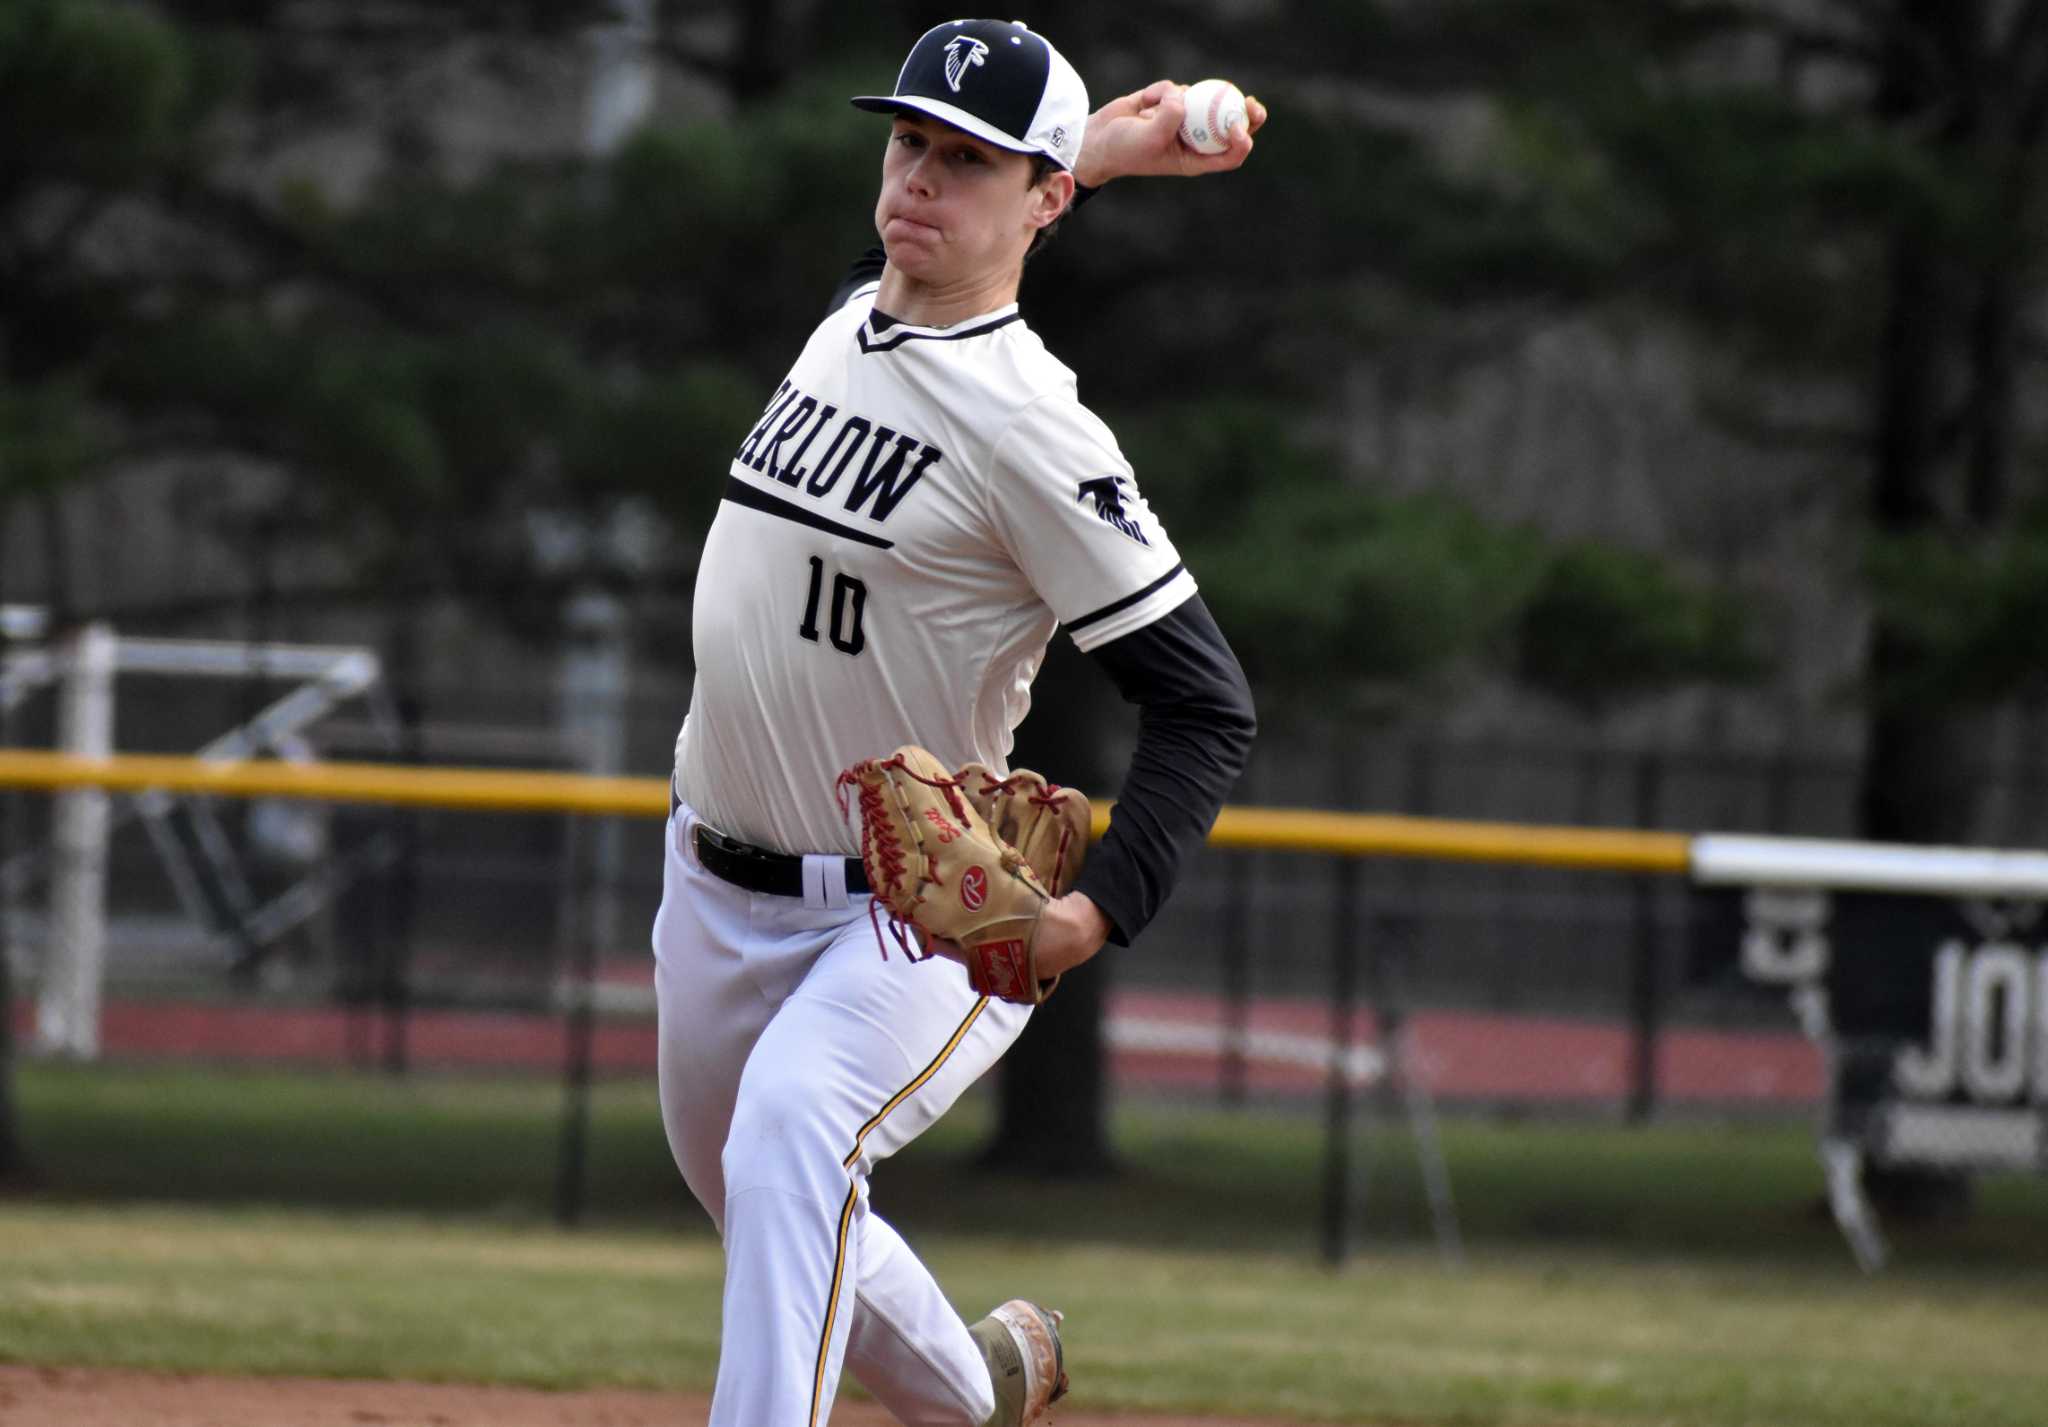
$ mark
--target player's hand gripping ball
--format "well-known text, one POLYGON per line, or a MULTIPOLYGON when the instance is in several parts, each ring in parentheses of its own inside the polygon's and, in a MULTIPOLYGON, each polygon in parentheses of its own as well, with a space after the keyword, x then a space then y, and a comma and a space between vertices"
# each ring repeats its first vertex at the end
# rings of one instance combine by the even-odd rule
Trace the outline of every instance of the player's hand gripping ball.
POLYGON ((862 861, 875 896, 900 921, 911 923, 933 940, 933 950, 962 959, 976 993, 1032 1006, 1043 1001, 1059 980, 1036 975, 1031 949, 1042 909, 1078 869, 1088 830, 1087 798, 1023 772, 1001 780, 971 763, 957 777, 925 749, 909 745, 884 758, 866 760, 844 771, 837 780, 844 812, 850 796, 859 813, 862 861), (1013 827, 1032 855, 996 834, 989 823, 992 812, 999 825, 1013 827))
POLYGON ((1231 128, 1248 123, 1245 97, 1235 84, 1223 79, 1213 78, 1200 81, 1188 88, 1184 96, 1186 111, 1179 132, 1180 141, 1198 154, 1219 154, 1229 149, 1231 128))

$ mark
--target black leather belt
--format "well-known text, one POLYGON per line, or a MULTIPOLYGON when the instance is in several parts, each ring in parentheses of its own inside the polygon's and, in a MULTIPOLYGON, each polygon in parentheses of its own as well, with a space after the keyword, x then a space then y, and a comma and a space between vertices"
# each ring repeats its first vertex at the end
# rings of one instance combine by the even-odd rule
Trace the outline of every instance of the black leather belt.
MULTIPOLYGON (((700 822, 694 828, 695 844, 699 860, 706 869, 727 882, 753 892, 800 898, 805 894, 802 856, 769 851, 728 837, 700 822)), ((847 857, 845 874, 847 891, 851 894, 867 893, 870 888, 861 860, 847 857)))

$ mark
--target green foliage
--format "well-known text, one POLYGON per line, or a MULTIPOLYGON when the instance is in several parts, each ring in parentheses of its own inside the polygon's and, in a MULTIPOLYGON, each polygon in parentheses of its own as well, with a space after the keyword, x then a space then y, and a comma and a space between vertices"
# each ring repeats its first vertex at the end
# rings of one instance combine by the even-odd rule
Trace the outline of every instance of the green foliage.
MULTIPOLYGON (((1098 407, 1123 413, 1143 479, 1252 663, 1285 682, 1414 680, 1466 661, 1506 658, 1558 696, 1596 706, 1685 680, 1753 675, 1734 607, 1613 555, 1550 551, 1447 501, 1377 493, 1310 438, 1336 385, 1384 340, 1476 315, 1638 302, 1684 320, 1756 379, 1730 399, 1754 412, 1784 398, 1783 378, 1868 381, 1894 238, 1908 224, 1941 249, 1957 292, 1984 262, 2012 263, 2018 304, 2038 281, 2040 205, 2012 201, 2036 174, 2009 133, 2029 52, 1982 51, 1983 103, 1958 103, 1952 126, 1888 121, 1872 109, 1887 33, 1860 8, 1827 6, 1796 24, 1770 7, 1633 0, 1462 0, 1428 6, 1361 3, 1287 11, 1180 9, 1190 36, 1273 102, 1276 121, 1247 170, 1221 182, 1117 184, 1026 276, 1024 306, 1098 407), (1188 418, 1188 373, 1229 373, 1232 410, 1188 418)), ((393 56, 306 30, 301 7, 272 3, 23 0, 0 11, 0 256, 0 354, 18 443, 0 477, 12 492, 89 474, 107 450, 203 443, 283 466, 302 512, 352 536, 367 570, 449 549, 495 583, 533 560, 515 531, 532 514, 592 518, 620 501, 647 501, 676 527, 662 575, 682 577, 726 460, 851 257, 868 244, 881 126, 844 103, 885 76, 895 40, 835 11, 829 44, 732 82, 733 106, 713 119, 645 130, 609 159, 521 159, 458 182, 417 136, 358 201, 344 204, 302 175, 254 187, 247 135, 262 125, 335 126, 393 56), (113 209, 145 218, 149 251, 70 243, 113 209)), ((506 44, 572 33, 605 13, 598 0, 423 0, 370 27, 402 50, 466 31, 506 44)), ((2028 651, 1997 652, 2025 617, 1974 615, 1968 638, 1943 636, 1943 681, 1972 690, 2015 687, 2028 651)), ((1102 98, 1153 76, 1126 52, 1131 19, 1079 11, 1061 17, 1102 98)), ((2018 575, 1986 596, 1998 610, 2028 610, 2018 575)), ((1974 21, 1931 17, 1942 36, 1967 38, 1974 21)), ((1931 619, 1944 599, 1908 600, 1894 606, 1931 619)))
POLYGON ((143 8, 96 0, 15 0, 0 11, 0 147, 11 188, 33 173, 98 184, 122 183, 147 174, 182 135, 191 76, 187 51, 170 25, 143 8))
POLYGON ((76 387, 63 383, 54 383, 13 392, 0 387, 0 504, 10 497, 56 489, 95 463, 100 453, 93 438, 89 407, 76 387))
MULTIPOLYGON (((1904 538, 1878 549, 1864 569, 1876 615, 1860 689, 1871 714, 1868 782, 1874 788, 1913 782, 1931 791, 1910 810, 1883 798, 1866 806, 1880 836, 1910 836, 1953 815, 1941 769, 1907 770, 1952 743, 1922 721, 2038 687, 2044 658, 2039 540, 1984 512, 2020 507, 2043 492, 2043 464, 2022 454, 2023 410, 2043 371, 2029 318, 2048 279, 2047 128, 2048 59, 2039 6, 1693 4, 1683 0, 1480 0, 1420 8, 1402 41, 1464 54, 1472 87, 1495 96, 1497 123, 1477 171, 1509 195, 1535 193, 1536 240, 1587 255, 1585 283, 1549 296, 1629 305, 1681 323, 1727 387, 1709 408, 1746 440, 1818 440, 1866 465, 1867 517, 1904 538), (1807 394, 1857 414, 1816 424, 1805 417, 1807 394), (1963 510, 1997 528, 1962 536, 1949 527, 1963 510)), ((1747 659, 1711 603, 1670 598, 1626 637, 1609 626, 1630 582, 1565 567, 1571 582, 1549 592, 1534 612, 1551 630, 1524 647, 1524 670, 1582 704, 1626 697, 1635 670, 1744 670, 1747 659)))
MULTIPOLYGON (((817 71, 730 122, 643 133, 612 160, 520 160, 457 183, 428 151, 387 167, 362 200, 339 204, 301 169, 266 192, 206 150, 217 105, 244 120, 331 125, 354 99, 343 76, 314 76, 284 7, 184 3, 157 10, 76 0, 38 0, 0 13, 0 391, 0 481, 14 494, 90 476, 121 446, 256 458, 285 472, 294 527, 350 553, 365 576, 501 586, 532 563, 523 523, 535 513, 586 514, 648 495, 684 530, 704 524, 727 456, 867 231, 880 131, 844 106, 848 76, 817 71), (115 208, 173 241, 88 248, 78 240, 115 208), (843 242, 814 218, 825 203, 844 214, 843 242)), ((602 5, 567 3, 523 8, 444 5, 461 23, 573 27, 602 16, 602 5)), ((694 540, 664 546, 686 560, 694 540)))
POLYGON ((1306 438, 1272 404, 1242 400, 1167 411, 1121 423, 1150 497, 1172 510, 1175 538, 1255 680, 1326 707, 1365 693, 1428 681, 1452 669, 1499 660, 1536 688, 1583 709, 1601 710, 1684 683, 1750 681, 1766 669, 1749 608, 1729 595, 1688 582, 1659 557, 1590 542, 1554 545, 1529 530, 1501 526, 1442 493, 1396 495, 1342 478, 1335 457, 1306 438))
POLYGON ((1242 631, 1261 673, 1316 687, 1335 677, 1383 681, 1413 680, 1471 654, 1505 630, 1528 592, 1534 538, 1490 524, 1460 502, 1436 496, 1390 497, 1336 483, 1250 507, 1234 540, 1199 556, 1203 578, 1225 589, 1234 631, 1242 631))
POLYGON ((684 530, 705 524, 729 453, 774 383, 770 372, 813 322, 861 235, 856 227, 842 248, 823 243, 809 215, 820 202, 842 203, 857 224, 871 194, 874 133, 845 117, 841 80, 826 76, 725 124, 642 131, 607 162, 507 162, 469 184, 452 184, 428 169, 397 170, 345 211, 302 183, 289 192, 279 217, 312 265, 338 281, 287 318, 228 317, 230 361, 166 374, 168 347, 205 320, 161 324, 165 344, 136 365, 158 369, 156 396, 200 401, 311 476, 329 517, 383 533, 390 549, 426 526, 458 561, 463 549, 508 577, 525 557, 501 537, 507 521, 535 509, 592 514, 623 499, 647 496, 684 530))
POLYGON ((1867 563, 1872 586, 1891 630, 1905 647, 1906 657, 1871 694, 1883 704, 1925 710, 1970 708, 2048 690, 2048 519, 2037 518, 2020 528, 1990 540, 1964 540, 1945 533, 1925 532, 1873 541, 1867 563))
POLYGON ((142 329, 107 379, 136 413, 205 414, 219 443, 284 462, 297 476, 294 504, 301 519, 315 520, 333 537, 352 531, 365 558, 384 561, 411 551, 461 567, 485 560, 539 489, 551 489, 550 455, 565 430, 589 424, 590 376, 554 333, 508 318, 468 331, 432 337, 347 322, 331 311, 310 314, 288 325, 242 311, 175 315, 142 329))
POLYGON ((1630 698, 1684 683, 1753 680, 1765 664, 1754 643, 1751 611, 1728 595, 1681 580, 1666 563, 1640 552, 1586 542, 1572 542, 1553 552, 1520 618, 1517 634, 1517 673, 1531 685, 1589 711, 1600 712, 1630 698))
POLYGON ((722 485, 719 454, 734 446, 759 414, 763 394, 750 375, 723 361, 711 360, 681 365, 625 392, 606 393, 571 434, 564 458, 564 477, 570 491, 593 501, 634 493, 652 499, 681 531, 707 527, 722 485))
POLYGON ((485 302, 547 296, 556 277, 557 257, 547 243, 571 172, 559 165, 507 163, 469 184, 457 185, 430 171, 400 170, 376 186, 360 206, 343 211, 303 202, 298 213, 306 221, 302 236, 348 282, 382 298, 383 311, 363 315, 406 326, 446 325, 460 312, 485 302))
POLYGON ((197 61, 175 28, 144 7, 83 0, 23 0, 0 9, 0 502, 47 494, 100 470, 120 445, 119 432, 106 420, 96 379, 99 354, 122 324, 126 300, 103 252, 82 261, 70 244, 119 194, 181 165, 213 94, 210 67, 197 61))
POLYGON ((1151 498, 1173 512, 1174 539, 1200 577, 1204 594, 1256 682, 1327 708, 1369 691, 1429 681, 1451 670, 1501 660, 1530 685, 1585 710, 1600 710, 1684 684, 1754 680, 1766 667, 1753 633, 1753 612, 1733 597, 1686 580, 1662 557, 1583 541, 1555 546, 1531 530, 1500 525, 1441 492, 1398 495, 1342 478, 1332 453, 1304 437, 1279 405, 1240 399, 1120 423, 1151 498))
POLYGON ((1395 496, 1344 480, 1333 458, 1302 438, 1274 406, 1258 403, 1219 403, 1126 423, 1131 451, 1151 495, 1173 511, 1176 543, 1198 573, 1208 601, 1255 679, 1338 704, 1365 685, 1417 680, 1473 656, 1506 632, 1530 590, 1541 544, 1535 536, 1489 523, 1460 502, 1438 495, 1395 496))
MULTIPOLYGON (((715 506, 726 460, 851 257, 868 244, 882 125, 847 108, 845 96, 875 84, 878 60, 843 48, 789 69, 786 83, 716 119, 643 130, 607 160, 521 159, 455 183, 426 149, 389 164, 361 200, 340 204, 302 173, 250 194, 210 166, 197 137, 216 111, 287 123, 300 108, 351 104, 345 75, 313 73, 286 6, 181 3, 150 11, 71 0, 37 0, 0 20, 0 70, 17 132, 60 130, 37 161, 165 205, 209 254, 199 261, 167 252, 85 308, 68 280, 19 292, 16 311, 56 304, 47 330, 81 333, 79 346, 32 356, 68 376, 62 410, 111 407, 123 425, 273 462, 289 473, 298 525, 346 541, 363 570, 503 586, 534 561, 522 524, 537 513, 592 520, 620 501, 646 501, 678 530, 665 558, 684 563, 715 506)), ((1528 291, 1588 293, 1641 242, 1642 211, 1569 129, 1538 114, 1502 130, 1513 164, 1450 171, 1421 133, 1321 97, 1354 28, 1412 56, 1451 53, 1412 16, 1367 6, 1354 18, 1309 21, 1322 39, 1306 67, 1295 53, 1268 90, 1290 129, 1230 183, 1119 185, 1029 274, 1024 298, 1034 320, 1075 364, 1091 402, 1131 411, 1142 472, 1218 608, 1260 676, 1317 693, 1414 680, 1503 649, 1542 565, 1537 542, 1441 497, 1392 497, 1355 483, 1301 430, 1352 345, 1391 320, 1528 291), (1243 401, 1194 416, 1157 395, 1250 342, 1266 354, 1238 383, 1243 401), (1285 234, 1285 262, 1243 239, 1236 217, 1254 208, 1285 234), (1193 271, 1209 297, 1187 300, 1193 271)), ((87 448, 45 445, 5 478, 16 488, 84 473, 87 448)), ((507 29, 574 27, 593 10, 568 2, 495 13, 507 29)), ((423 5, 419 23, 478 23, 479 6, 423 5)))
POLYGON ((1607 279, 1634 282, 1705 335, 1739 351, 1764 372, 1838 373, 1843 365, 1868 361, 1883 309, 1867 297, 1881 281, 1885 235, 1903 211, 1958 222, 1965 200, 1957 177, 1936 167, 1909 142, 1852 120, 1815 115, 1766 90, 1655 86, 1644 76, 1618 94, 1614 85, 1599 100, 1551 94, 1516 112, 1524 124, 1571 135, 1570 160, 1607 181, 1554 187, 1561 223, 1614 234, 1607 279))
POLYGON ((872 217, 886 123, 845 103, 868 76, 828 66, 800 76, 783 95, 741 111, 735 118, 643 131, 609 164, 604 203, 594 211, 589 250, 601 256, 607 280, 657 308, 699 347, 714 340, 733 357, 751 363, 762 386, 753 404, 764 402, 797 347, 823 314, 827 299, 852 260, 876 241, 872 217))

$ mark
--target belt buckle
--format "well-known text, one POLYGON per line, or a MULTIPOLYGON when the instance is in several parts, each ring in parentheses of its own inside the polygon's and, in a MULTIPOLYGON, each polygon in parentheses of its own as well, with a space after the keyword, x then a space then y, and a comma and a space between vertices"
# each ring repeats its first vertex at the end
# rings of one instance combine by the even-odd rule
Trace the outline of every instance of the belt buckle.
POLYGON ((777 854, 731 837, 700 821, 696 827, 700 853, 707 845, 714 855, 757 865, 769 864, 777 859, 777 854))

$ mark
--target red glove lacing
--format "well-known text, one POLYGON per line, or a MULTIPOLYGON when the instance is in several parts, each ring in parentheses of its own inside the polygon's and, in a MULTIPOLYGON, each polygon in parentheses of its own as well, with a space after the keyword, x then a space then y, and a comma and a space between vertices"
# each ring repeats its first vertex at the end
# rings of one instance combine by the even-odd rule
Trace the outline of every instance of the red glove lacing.
MULTIPOLYGON (((908 854, 882 801, 882 789, 858 775, 892 768, 923 784, 943 791, 951 808, 964 825, 969 819, 955 779, 925 777, 909 767, 900 755, 885 760, 869 760, 841 773, 834 788, 837 804, 843 821, 850 810, 848 788, 857 789, 862 828, 861 857, 872 884, 869 915, 882 959, 888 961, 888 939, 892 939, 912 964, 937 955, 909 933, 923 930, 890 911, 886 938, 877 907, 883 904, 882 892, 898 887, 908 871, 908 854)), ((923 880, 934 881, 927 866, 923 880)))

